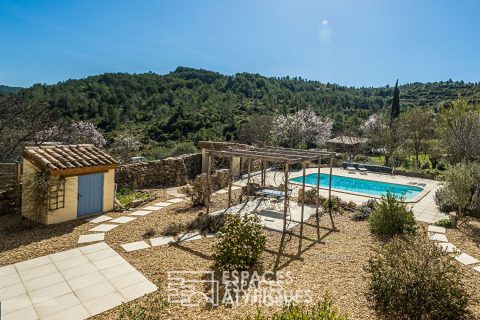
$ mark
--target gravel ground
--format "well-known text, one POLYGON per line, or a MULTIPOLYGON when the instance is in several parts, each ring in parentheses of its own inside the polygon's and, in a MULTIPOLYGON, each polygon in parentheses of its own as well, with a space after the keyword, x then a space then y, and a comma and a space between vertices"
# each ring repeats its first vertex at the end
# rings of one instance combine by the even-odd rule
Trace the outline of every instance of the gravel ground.
MULTIPOLYGON (((367 301, 365 295, 367 288, 366 274, 363 269, 371 252, 371 247, 380 245, 378 241, 370 235, 367 222, 353 222, 347 216, 335 215, 335 220, 338 231, 329 232, 329 220, 327 216, 321 219, 323 242, 317 243, 307 239, 315 239, 317 230, 312 226, 306 226, 304 230, 303 251, 298 255, 299 237, 288 236, 284 252, 280 260, 280 272, 292 272, 294 281, 287 289, 311 289, 314 301, 320 300, 326 292, 330 294, 340 311, 348 313, 350 319, 380 319, 367 301)), ((169 246, 163 246, 127 253, 119 246, 124 243, 142 240, 145 233, 153 228, 157 235, 172 222, 185 223, 194 219, 203 208, 192 208, 189 201, 172 205, 167 209, 137 219, 106 233, 106 242, 153 282, 161 285, 160 295, 166 297, 166 279, 168 271, 181 270, 210 270, 212 266, 211 255, 216 238, 210 238, 169 246)), ((36 226, 32 229, 22 230, 18 227, 20 220, 17 215, 0 216, 0 266, 17 262, 76 247, 78 236, 94 226, 81 220, 48 226, 36 226)), ((241 316, 254 315, 257 311, 257 306, 245 305, 212 308, 206 307, 188 308, 171 304, 158 314, 158 319, 237 319, 241 316)), ((476 219, 470 223, 475 232, 466 234, 461 227, 457 230, 447 230, 447 237, 462 250, 480 259, 480 250, 478 246, 480 222, 476 219)), ((470 308, 476 317, 480 319, 480 305, 479 300, 480 274, 465 266, 465 285, 474 298, 470 308)), ((267 236, 267 250, 263 257, 263 270, 270 271, 274 266, 281 237, 279 233, 264 231, 267 236)), ((117 319, 121 308, 116 308, 94 317, 94 319, 117 319)), ((225 195, 215 197, 213 211, 221 208, 225 201, 225 195)), ((169 198, 163 191, 157 191, 156 202, 169 198)), ((144 297, 126 305, 140 304, 147 299, 144 297)), ((125 213, 108 213, 113 217, 125 215, 125 213)), ((271 312, 274 308, 260 307, 266 312, 271 312)), ((298 225, 292 231, 298 235, 299 229, 298 225)), ((307 222, 314 224, 314 217, 307 222)))

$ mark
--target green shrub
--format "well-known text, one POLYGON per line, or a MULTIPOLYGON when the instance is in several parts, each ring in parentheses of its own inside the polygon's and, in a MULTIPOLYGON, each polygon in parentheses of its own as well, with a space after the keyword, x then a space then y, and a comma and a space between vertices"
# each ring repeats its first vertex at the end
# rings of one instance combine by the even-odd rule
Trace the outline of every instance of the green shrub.
POLYGON ((262 232, 262 228, 257 217, 244 215, 245 216, 235 215, 228 215, 224 226, 220 229, 219 240, 214 248, 213 258, 217 269, 231 271, 236 270, 241 271, 250 269, 257 265, 265 247, 266 241, 266 237, 262 232))
POLYGON ((246 320, 348 320, 348 316, 340 314, 337 308, 333 304, 331 298, 327 295, 325 295, 322 301, 318 302, 315 306, 308 308, 304 306, 295 305, 285 306, 282 311, 274 314, 270 316, 266 316, 260 313, 258 313, 255 317, 243 318, 246 320))
POLYGON ((447 253, 433 243, 423 234, 410 234, 402 238, 398 237, 385 245, 373 250, 374 254, 369 260, 366 270, 369 274, 369 298, 373 300, 377 309, 392 319, 427 319, 431 320, 442 319, 463 319, 467 314, 468 295, 461 284, 461 270, 451 254, 447 253))
POLYGON ((453 211, 455 211, 456 207, 455 203, 451 200, 451 197, 446 195, 446 192, 448 192, 445 188, 441 188, 436 191, 434 196, 434 200, 440 211, 446 213, 453 211))
POLYGON ((439 226, 447 228, 451 228, 452 226, 452 221, 449 219, 443 219, 438 221, 434 224, 437 226, 439 226))
POLYGON ((421 169, 423 170, 430 169, 430 163, 428 162, 423 162, 420 166, 421 169))
POLYGON ((119 187, 117 191, 116 196, 117 200, 124 206, 128 205, 135 200, 147 199, 151 196, 147 193, 133 190, 128 187, 119 187))
POLYGON ((370 228, 371 232, 380 235, 391 236, 408 231, 412 231, 415 224, 413 212, 402 202, 392 194, 388 193, 386 196, 382 197, 381 201, 375 205, 374 212, 370 215, 369 220, 370 228))

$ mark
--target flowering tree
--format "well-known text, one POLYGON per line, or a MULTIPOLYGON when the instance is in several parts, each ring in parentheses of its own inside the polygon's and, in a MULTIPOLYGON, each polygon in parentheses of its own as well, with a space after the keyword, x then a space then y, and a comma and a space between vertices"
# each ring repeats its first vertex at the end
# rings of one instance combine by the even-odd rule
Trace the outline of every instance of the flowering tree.
POLYGON ((50 141, 59 142, 67 144, 79 144, 84 143, 93 144, 99 148, 104 148, 106 141, 101 131, 97 129, 95 125, 88 122, 79 121, 77 122, 73 122, 67 125, 61 126, 54 126, 48 129, 38 132, 35 141, 50 141))
POLYGON ((132 135, 127 133, 124 133, 117 136, 111 146, 111 150, 119 159, 124 161, 128 159, 130 153, 138 150, 140 146, 140 142, 132 135))
POLYGON ((309 147, 316 146, 324 144, 331 135, 333 123, 331 119, 317 116, 312 110, 302 110, 292 115, 282 116, 284 115, 275 116, 273 120, 271 132, 270 132, 273 142, 284 147, 296 148, 304 146, 309 147))

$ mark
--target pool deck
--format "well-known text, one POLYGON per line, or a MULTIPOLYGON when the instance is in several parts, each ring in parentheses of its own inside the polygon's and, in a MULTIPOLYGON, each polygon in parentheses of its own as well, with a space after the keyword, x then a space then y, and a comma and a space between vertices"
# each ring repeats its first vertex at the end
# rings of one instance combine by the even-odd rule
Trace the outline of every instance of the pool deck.
MULTIPOLYGON (((346 170, 339 168, 333 168, 333 175, 384 182, 408 185, 413 182, 425 184, 424 189, 419 195, 412 199, 408 205, 411 206, 416 220, 428 223, 434 223, 442 219, 447 219, 447 215, 439 211, 434 201, 434 196, 436 191, 441 185, 439 181, 434 180, 396 175, 384 174, 369 172, 362 174, 357 170, 354 175, 346 170)), ((359 205, 372 198, 378 198, 373 196, 349 193, 336 190, 331 193, 345 201, 351 201, 359 205)), ((268 171, 266 178, 266 184, 276 186, 284 183, 284 173, 281 171, 268 171)), ((289 178, 294 178, 302 175, 302 170, 291 171, 289 178)), ((251 177, 252 182, 260 183, 260 175, 256 174, 251 177)), ((235 185, 241 186, 246 184, 246 178, 235 182, 235 185)), ((328 190, 322 188, 319 193, 324 197, 328 196, 328 190)), ((306 174, 317 173, 317 168, 306 169, 306 174)), ((298 184, 294 184, 294 194, 298 193, 300 187, 298 184)), ((321 168, 321 173, 329 173, 329 168, 321 168)))

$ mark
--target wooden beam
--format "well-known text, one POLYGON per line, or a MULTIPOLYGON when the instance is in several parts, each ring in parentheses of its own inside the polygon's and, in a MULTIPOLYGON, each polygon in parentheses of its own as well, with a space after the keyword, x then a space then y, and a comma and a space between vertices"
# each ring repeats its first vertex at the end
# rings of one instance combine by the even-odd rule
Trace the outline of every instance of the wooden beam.
POLYGON ((283 231, 285 234, 286 230, 286 221, 288 206, 288 181, 289 169, 289 165, 287 162, 285 165, 284 174, 285 172, 284 189, 284 193, 285 191, 284 198, 284 216, 283 231))
POLYGON ((110 170, 110 169, 114 169, 117 168, 117 164, 110 164, 108 165, 104 165, 88 167, 71 168, 67 169, 55 170, 47 170, 48 173, 52 176, 75 176, 94 173, 106 172, 110 170))
POLYGON ((330 169, 329 188, 329 209, 329 214, 333 229, 335 229, 335 226, 332 214, 332 210, 331 193, 332 184, 333 158, 333 154, 330 158, 330 169))
POLYGON ((304 215, 305 195, 306 172, 306 164, 307 163, 303 162, 302 179, 302 193, 303 193, 301 205, 301 211, 300 228, 300 232, 299 247, 298 252, 301 253, 303 234, 303 229, 304 215))
POLYGON ((280 157, 276 155, 273 155, 267 156, 260 154, 256 153, 250 154, 252 153, 248 153, 233 151, 222 151, 208 150, 209 153, 217 155, 223 157, 229 157, 233 156, 246 158, 247 159, 260 160, 264 160, 276 163, 286 163, 284 162, 293 163, 297 163, 301 161, 301 159, 300 158, 290 157, 280 157))
POLYGON ((206 207, 206 214, 209 214, 210 208, 210 202, 211 190, 210 179, 211 161, 211 156, 209 152, 207 152, 207 169, 206 178, 207 188, 206 207))
POLYGON ((317 240, 320 241, 320 232, 319 205, 319 191, 320 187, 321 167, 321 156, 318 156, 318 165, 317 176, 316 195, 316 222, 317 240))
POLYGON ((232 190, 233 170, 232 172, 233 162, 233 157, 230 157, 230 163, 229 174, 228 191, 228 208, 232 207, 231 206, 232 190))
POLYGON ((250 186, 251 170, 251 159, 248 159, 248 165, 247 182, 247 202, 249 201, 250 191, 250 186))

